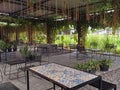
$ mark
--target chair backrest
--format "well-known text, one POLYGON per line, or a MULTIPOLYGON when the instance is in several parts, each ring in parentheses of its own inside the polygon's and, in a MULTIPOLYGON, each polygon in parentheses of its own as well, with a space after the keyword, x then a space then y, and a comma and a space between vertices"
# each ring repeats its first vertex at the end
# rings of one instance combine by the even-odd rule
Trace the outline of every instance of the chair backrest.
POLYGON ((78 45, 76 47, 78 52, 79 51, 80 52, 85 51, 85 48, 83 47, 84 46, 78 45))
POLYGON ((16 60, 16 52, 3 52, 5 53, 1 53, 1 61, 4 61, 2 62, 7 61, 9 60, 10 61, 16 60))
POLYGON ((107 51, 116 50, 116 48, 117 46, 113 44, 106 44, 105 47, 107 51))
POLYGON ((91 42, 90 45, 91 48, 97 48, 98 44, 97 42, 91 42))
POLYGON ((36 61, 41 62, 42 56, 43 55, 35 55, 35 60, 33 61, 38 62, 36 61))
POLYGON ((1 52, 0 56, 1 54, 1 60, 2 62, 7 61, 6 52, 1 52))
POLYGON ((69 44, 70 49, 76 49, 76 45, 74 44, 69 44))
POLYGON ((59 47, 59 48, 63 49, 63 44, 58 44, 57 47, 59 47))
POLYGON ((30 57, 26 58, 26 63, 32 63, 37 62, 41 62, 42 56, 42 54, 40 54, 34 53, 34 55, 30 57))

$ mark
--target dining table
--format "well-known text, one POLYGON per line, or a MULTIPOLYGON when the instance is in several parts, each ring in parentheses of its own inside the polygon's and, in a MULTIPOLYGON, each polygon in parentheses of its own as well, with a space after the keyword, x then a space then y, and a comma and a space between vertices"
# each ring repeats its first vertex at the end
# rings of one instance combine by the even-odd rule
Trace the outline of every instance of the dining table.
POLYGON ((29 73, 31 72, 39 76, 52 83, 53 83, 53 90, 56 90, 55 84, 56 85, 58 86, 61 87, 62 90, 77 90, 77 89, 82 87, 88 84, 90 85, 91 83, 98 82, 99 84, 99 88, 97 89, 101 90, 101 79, 102 81, 101 77, 96 75, 81 71, 70 67, 54 63, 50 63, 46 64, 38 66, 33 67, 28 69, 27 72, 27 90, 31 90, 30 89, 29 83, 30 85, 29 78, 30 80, 29 73))

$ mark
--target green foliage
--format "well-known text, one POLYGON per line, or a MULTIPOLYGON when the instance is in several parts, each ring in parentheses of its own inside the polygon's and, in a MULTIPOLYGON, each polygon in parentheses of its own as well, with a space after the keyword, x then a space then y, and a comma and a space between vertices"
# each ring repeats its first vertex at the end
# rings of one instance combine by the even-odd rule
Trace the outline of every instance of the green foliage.
MULTIPOLYGON (((112 44, 113 45, 114 43, 114 49, 111 50, 113 53, 115 50, 118 51, 116 50, 120 48, 120 44, 119 46, 120 42, 120 36, 116 35, 104 35, 92 34, 88 34, 86 37, 86 43, 85 41, 86 48, 90 48, 91 47, 90 44, 92 42, 97 42, 98 46, 97 44, 97 48, 102 49, 100 50, 106 51, 107 50, 108 51, 106 47, 109 43, 111 45, 112 44)), ((119 51, 118 53, 120 53, 119 51)))
POLYGON ((110 68, 112 65, 112 60, 108 59, 102 59, 104 60, 100 60, 99 63, 101 65, 108 65, 110 68))
POLYGON ((108 59, 104 59, 102 60, 91 60, 83 63, 79 63, 75 64, 74 68, 75 68, 82 71, 93 73, 95 71, 101 70, 100 69, 100 67, 106 65, 108 65, 110 68, 112 65, 112 60, 108 59))
POLYGON ((36 43, 46 43, 46 35, 40 32, 39 32, 37 33, 36 33, 33 39, 36 43))
POLYGON ((90 72, 91 74, 91 72, 99 70, 99 65, 98 61, 94 60, 92 60, 85 62, 80 64, 80 63, 75 64, 75 66, 74 67, 79 70, 85 71, 86 72, 90 72))
POLYGON ((11 45, 11 43, 6 43, 6 47, 7 49, 11 48, 12 43, 11 45))
POLYGON ((97 48, 98 45, 96 41, 95 43, 94 41, 90 43, 91 48, 97 48))
POLYGON ((13 48, 17 48, 17 41, 12 41, 11 43, 13 48))
POLYGON ((105 45, 105 49, 110 52, 111 51, 114 49, 116 49, 116 46, 113 44, 109 44, 109 43, 105 45))
POLYGON ((31 54, 31 52, 28 48, 28 46, 24 46, 24 47, 20 49, 20 52, 23 57, 29 57, 31 54))
POLYGON ((116 52, 114 53, 119 54, 120 54, 120 47, 117 46, 116 52))
POLYGON ((68 46, 70 44, 77 44, 77 34, 72 34, 74 35, 57 35, 56 38, 55 43, 57 44, 62 43, 66 46, 68 46))
POLYGON ((0 48, 1 50, 5 50, 6 48, 6 43, 2 40, 0 40, 0 48))
POLYGON ((21 32, 20 35, 19 39, 23 41, 25 43, 29 42, 28 41, 27 33, 25 32, 21 32))

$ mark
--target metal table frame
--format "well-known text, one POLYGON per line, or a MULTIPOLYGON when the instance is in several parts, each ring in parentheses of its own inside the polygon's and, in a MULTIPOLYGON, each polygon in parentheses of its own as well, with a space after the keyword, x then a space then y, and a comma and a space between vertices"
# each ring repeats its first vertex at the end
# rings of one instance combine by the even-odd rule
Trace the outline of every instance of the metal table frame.
POLYGON ((39 73, 33 70, 29 69, 28 69, 26 73, 27 75, 27 90, 30 90, 29 83, 29 71, 47 80, 51 82, 52 84, 53 82, 53 89, 55 90, 55 85, 59 85, 58 86, 62 88, 60 89, 69 90, 75 90, 88 84, 90 84, 97 81, 99 82, 99 88, 97 89, 102 90, 101 88, 102 86, 101 87, 102 83, 101 84, 102 80, 101 76, 98 76, 95 78, 85 82, 75 86, 71 88, 68 87, 62 84, 51 79, 46 76, 39 73))

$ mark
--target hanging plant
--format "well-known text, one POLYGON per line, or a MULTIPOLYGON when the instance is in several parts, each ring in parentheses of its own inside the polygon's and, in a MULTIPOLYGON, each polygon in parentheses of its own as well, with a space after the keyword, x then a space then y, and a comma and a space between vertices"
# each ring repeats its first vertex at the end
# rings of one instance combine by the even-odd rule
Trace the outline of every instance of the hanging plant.
POLYGON ((118 19, 119 21, 118 16, 119 18, 118 14, 118 12, 119 14, 118 9, 114 9, 116 10, 113 12, 112 25, 112 29, 113 29, 112 33, 115 34, 116 29, 119 27, 119 23, 118 19))
POLYGON ((90 19, 90 18, 89 11, 90 13, 89 8, 89 2, 87 0, 86 5, 86 19, 89 23, 90 19))
POLYGON ((112 2, 113 4, 113 8, 114 10, 112 20, 112 25, 113 31, 112 32, 114 35, 116 30, 119 26, 119 12, 118 8, 120 8, 119 0, 114 0, 116 1, 112 2))

